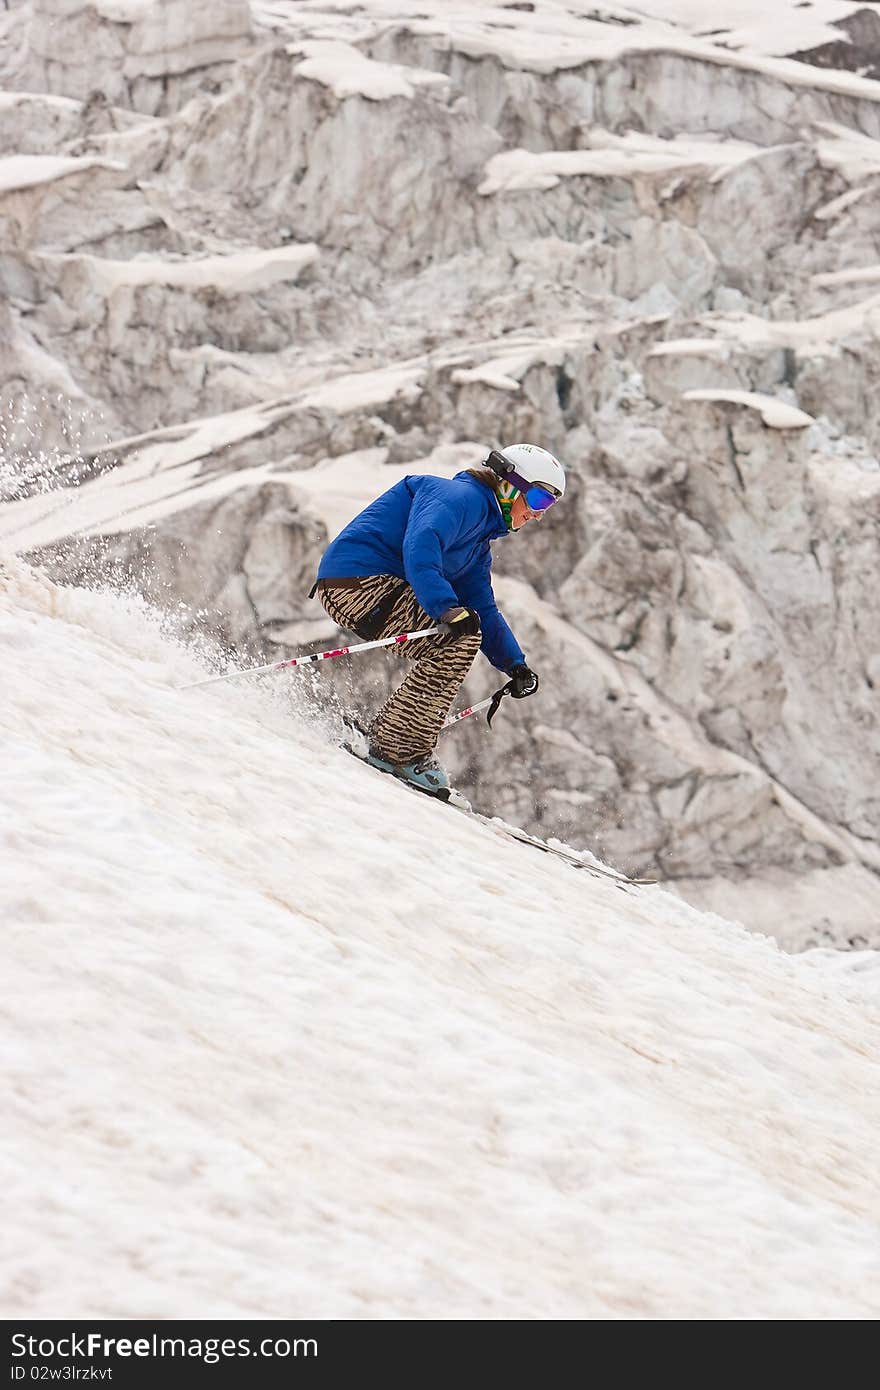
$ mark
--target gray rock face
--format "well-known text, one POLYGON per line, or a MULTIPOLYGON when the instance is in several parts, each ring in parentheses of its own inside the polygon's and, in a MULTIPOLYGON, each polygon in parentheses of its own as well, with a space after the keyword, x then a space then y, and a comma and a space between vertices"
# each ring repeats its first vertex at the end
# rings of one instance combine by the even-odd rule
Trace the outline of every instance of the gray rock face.
POLYGON ((197 71, 203 81, 205 69, 237 59, 252 35, 248 0, 163 0, 163 4, 137 3, 132 0, 32 0, 20 57, 14 71, 19 84, 62 96, 85 99, 97 91, 111 102, 149 112, 168 109, 170 87, 177 99, 191 87, 186 75, 197 71))
MULTIPOLYGON (((255 3, 141 5, 123 0, 34 0, 0 15, 0 541, 75 583, 110 575, 189 613, 190 626, 257 660, 338 637, 308 591, 323 545, 361 505, 409 471, 452 472, 479 462, 487 444, 533 438, 565 459, 572 479, 564 504, 496 548, 497 596, 543 682, 540 698, 500 713, 503 735, 467 720, 443 737, 442 752, 462 788, 484 808, 668 881, 691 900, 778 936, 785 946, 880 944, 880 585, 880 396, 875 385, 880 296, 875 204, 880 192, 880 86, 792 35, 793 63, 769 44, 730 44, 627 13, 577 16, 545 5, 434 15, 431 8, 364 4, 349 12, 255 3)), ((376 706, 398 672, 384 661, 321 673, 316 705, 376 706)), ((476 701, 504 679, 480 660, 464 691, 476 701)))

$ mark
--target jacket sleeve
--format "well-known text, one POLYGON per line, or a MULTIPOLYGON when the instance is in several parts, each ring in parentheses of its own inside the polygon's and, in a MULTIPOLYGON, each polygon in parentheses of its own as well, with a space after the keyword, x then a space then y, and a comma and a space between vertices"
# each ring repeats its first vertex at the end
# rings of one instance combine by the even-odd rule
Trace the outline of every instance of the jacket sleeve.
POLYGON ((461 602, 444 574, 443 556, 445 549, 455 542, 462 524, 462 518, 455 509, 439 499, 429 490, 423 488, 414 495, 402 548, 405 577, 413 589, 421 606, 432 618, 437 619, 449 608, 457 605, 461 602))
POLYGON ((476 610, 480 617, 482 633, 481 650, 494 667, 508 673, 515 664, 525 662, 525 657, 512 631, 497 607, 490 579, 491 556, 487 554, 485 561, 464 580, 460 581, 457 602, 476 610))

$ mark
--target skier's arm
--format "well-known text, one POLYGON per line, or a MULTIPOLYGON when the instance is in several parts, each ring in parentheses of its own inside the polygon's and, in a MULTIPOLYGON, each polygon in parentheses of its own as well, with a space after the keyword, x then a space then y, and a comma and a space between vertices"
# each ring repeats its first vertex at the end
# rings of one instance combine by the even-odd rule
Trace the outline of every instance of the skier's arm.
POLYGON ((420 493, 414 499, 404 538, 402 552, 406 579, 413 589, 421 606, 432 618, 439 619, 445 611, 458 605, 460 600, 444 574, 444 549, 455 541, 461 525, 461 517, 454 508, 438 502, 436 498, 420 493))
POLYGON ((490 560, 465 583, 459 585, 458 602, 476 610, 480 618, 482 634, 481 650, 493 666, 509 674, 514 666, 525 663, 525 656, 514 635, 497 606, 490 580, 490 560))

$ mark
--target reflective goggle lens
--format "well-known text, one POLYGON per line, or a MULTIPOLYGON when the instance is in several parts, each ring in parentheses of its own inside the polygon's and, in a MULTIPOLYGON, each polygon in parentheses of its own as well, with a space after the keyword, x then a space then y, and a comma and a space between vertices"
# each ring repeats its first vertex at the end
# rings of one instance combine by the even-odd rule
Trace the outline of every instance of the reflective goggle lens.
POLYGON ((534 512, 540 512, 546 510, 558 500, 558 494, 553 491, 550 486, 530 482, 518 474, 504 457, 496 451, 491 451, 488 462, 508 485, 520 492, 530 510, 534 512))
POLYGON ((523 493, 527 507, 534 512, 541 512, 552 506, 558 500, 554 494, 539 486, 531 486, 523 493))

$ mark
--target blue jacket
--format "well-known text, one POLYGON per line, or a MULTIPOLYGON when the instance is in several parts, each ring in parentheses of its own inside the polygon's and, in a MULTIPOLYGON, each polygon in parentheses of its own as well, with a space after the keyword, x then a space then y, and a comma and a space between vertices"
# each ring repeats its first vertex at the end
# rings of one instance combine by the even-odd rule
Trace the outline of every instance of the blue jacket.
POLYGON ((494 666, 506 672, 526 658, 497 607, 490 580, 491 564, 490 541, 507 535, 507 527, 494 492, 464 471, 450 479, 429 475, 409 475, 387 491, 354 518, 329 545, 319 565, 318 579, 392 574, 410 583, 422 608, 435 620, 451 607, 462 605, 476 610, 481 620, 483 653, 494 666))

